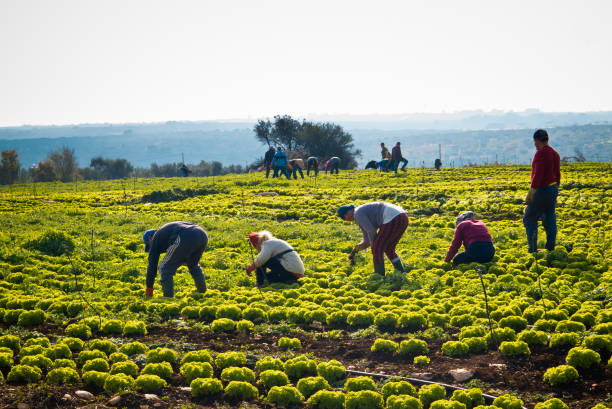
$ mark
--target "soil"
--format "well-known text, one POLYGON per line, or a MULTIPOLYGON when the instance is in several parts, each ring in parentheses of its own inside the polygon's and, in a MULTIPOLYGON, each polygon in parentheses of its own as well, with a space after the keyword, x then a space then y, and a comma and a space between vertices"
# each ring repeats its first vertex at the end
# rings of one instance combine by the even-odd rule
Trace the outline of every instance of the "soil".
MULTIPOLYGON (((335 338, 324 338, 322 333, 310 327, 307 332, 290 335, 301 339, 302 351, 322 359, 337 359, 349 370, 422 379, 464 387, 479 387, 486 393, 497 396, 506 393, 514 393, 521 397, 528 409, 533 408, 537 402, 556 397, 562 400, 572 409, 589 409, 598 403, 604 403, 609 407, 612 400, 612 370, 605 364, 610 356, 602 356, 602 363, 590 370, 581 372, 579 380, 562 388, 554 388, 543 382, 542 377, 547 368, 563 364, 568 350, 543 348, 533 349, 531 357, 519 359, 506 359, 496 352, 462 358, 452 358, 440 354, 442 340, 428 340, 430 364, 425 367, 417 367, 412 364, 412 359, 371 353, 370 348, 373 342, 372 338, 351 338, 349 333, 343 331, 335 338), (448 371, 461 368, 468 369, 474 373, 472 380, 465 384, 456 383, 448 371)), ((220 398, 206 401, 192 399, 189 391, 181 388, 186 386, 186 380, 180 375, 175 375, 169 382, 169 387, 159 394, 159 400, 147 400, 143 394, 125 394, 115 406, 109 403, 111 396, 100 390, 93 390, 82 385, 68 386, 54 386, 43 382, 33 385, 3 384, 0 388, 0 408, 108 408, 112 407, 145 409, 164 408, 273 408, 261 401, 229 404, 220 398), (88 402, 76 397, 74 392, 80 389, 88 390, 95 395, 95 400, 88 402)), ((189 328, 180 329, 162 325, 148 327, 149 334, 138 339, 150 345, 185 344, 197 349, 207 348, 217 352, 232 350, 244 351, 249 358, 247 365, 254 363, 254 356, 270 355, 279 356, 287 354, 276 346, 282 334, 212 334, 189 328)), ((48 328, 50 334, 59 328, 48 328)), ((178 365, 174 372, 178 374, 178 365)))

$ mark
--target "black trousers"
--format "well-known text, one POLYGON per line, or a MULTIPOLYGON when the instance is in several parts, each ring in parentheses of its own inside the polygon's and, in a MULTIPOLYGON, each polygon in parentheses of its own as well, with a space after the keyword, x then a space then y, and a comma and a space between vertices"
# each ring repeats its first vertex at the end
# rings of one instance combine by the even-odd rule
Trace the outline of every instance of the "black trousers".
POLYGON ((491 261, 495 253, 494 245, 490 242, 474 242, 468 246, 465 252, 460 253, 455 256, 453 260, 453 265, 464 264, 468 264, 472 262, 486 263, 491 261))
POLYGON ((291 284, 292 283, 297 282, 297 279, 293 273, 285 269, 277 258, 272 257, 261 267, 256 270, 256 277, 258 286, 262 286, 264 284, 264 280, 267 279, 269 283, 274 283, 279 282, 291 284))

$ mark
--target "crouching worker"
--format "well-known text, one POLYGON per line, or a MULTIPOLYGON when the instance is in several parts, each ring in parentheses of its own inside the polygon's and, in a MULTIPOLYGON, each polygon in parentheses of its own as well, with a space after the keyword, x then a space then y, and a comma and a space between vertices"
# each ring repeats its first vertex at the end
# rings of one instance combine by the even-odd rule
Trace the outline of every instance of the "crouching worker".
POLYGON ((257 286, 262 286, 266 278, 269 283, 281 282, 282 283, 295 283, 300 278, 304 276, 305 271, 303 263, 299 255, 293 247, 283 240, 276 238, 268 231, 250 233, 248 236, 250 243, 255 249, 259 251, 259 255, 254 259, 253 263, 246 268, 247 275, 250 275, 255 269, 256 273, 257 286))
POLYGON ((157 230, 149 230, 144 233, 145 251, 149 253, 146 280, 146 295, 152 298, 154 282, 157 272, 159 258, 161 253, 167 253, 159 265, 160 281, 164 297, 174 297, 174 283, 173 278, 176 271, 181 265, 186 265, 194 281, 197 291, 201 293, 206 292, 205 278, 199 263, 201 256, 207 245, 208 239, 206 232, 199 226, 189 222, 178 221, 166 224, 157 230))
POLYGON ((492 239, 488 231, 487 227, 482 221, 476 220, 473 212, 468 211, 463 213, 456 218, 456 227, 453 240, 445 258, 446 263, 452 261, 455 265, 462 264, 467 264, 473 262, 478 262, 483 263, 491 261, 495 253, 494 247, 492 243, 492 239), (461 253, 456 253, 463 243, 465 247, 465 251, 461 253))
POLYGON ((406 213, 401 207, 386 202, 372 202, 356 207, 352 205, 345 205, 340 207, 337 212, 338 216, 345 221, 355 221, 361 230, 363 237, 361 242, 355 245, 349 256, 350 261, 357 252, 367 248, 371 245, 371 249, 373 256, 374 272, 384 276, 385 272, 383 253, 387 256, 397 270, 403 272, 405 271, 401 258, 396 252, 396 247, 408 225, 408 217, 406 213))

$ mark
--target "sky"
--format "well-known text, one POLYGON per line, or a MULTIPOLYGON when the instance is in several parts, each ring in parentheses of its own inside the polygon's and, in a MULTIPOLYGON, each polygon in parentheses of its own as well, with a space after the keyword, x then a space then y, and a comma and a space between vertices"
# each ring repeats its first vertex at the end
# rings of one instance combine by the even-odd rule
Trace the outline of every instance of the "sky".
POLYGON ((389 114, 460 111, 473 109, 515 111, 534 109, 555 112, 612 110, 611 0, 527 0, 405 0, 391 1, 279 0, 177 1, 133 0, 0 0, 0 126, 182 120, 258 119, 286 113, 299 118, 325 114, 389 114))

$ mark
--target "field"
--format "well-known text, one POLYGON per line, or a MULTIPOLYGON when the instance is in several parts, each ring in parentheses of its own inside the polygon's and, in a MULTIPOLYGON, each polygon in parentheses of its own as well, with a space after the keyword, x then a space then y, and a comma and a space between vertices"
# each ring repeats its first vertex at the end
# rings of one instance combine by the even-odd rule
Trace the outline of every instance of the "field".
MULTIPOLYGON (((350 171, 293 181, 264 178, 261 173, 202 178, 130 179, 122 181, 30 184, 0 188, 0 407, 99 407, 157 408, 248 407, 466 409, 493 404, 502 409, 539 408, 612 408, 612 343, 611 196, 612 164, 564 164, 557 212, 559 231, 556 251, 538 251, 537 258, 527 252, 522 217, 530 170, 528 166, 477 167, 450 169, 411 169, 397 176, 373 171, 350 171), (174 220, 195 221, 209 233, 209 245, 201 260, 209 291, 197 294, 185 266, 175 276, 175 299, 163 299, 158 281, 153 299, 144 298, 146 261, 141 233, 174 220), (373 276, 370 252, 360 252, 352 266, 346 257, 360 237, 357 225, 341 221, 334 212, 341 204, 387 201, 406 208, 411 222, 397 249, 409 271, 396 274, 387 259, 387 276, 373 276), (302 256, 307 274, 298 286, 272 285, 259 291, 244 269, 252 261, 246 234, 264 229, 290 242, 302 256), (468 209, 488 225, 497 250, 493 263, 455 267, 443 261, 453 235, 455 216, 468 209), (467 392, 424 385, 421 379, 467 388, 467 392), (451 375, 454 368, 471 371, 469 379, 459 382, 451 375), (482 286, 486 288, 490 322, 482 286), (390 376, 411 378, 409 383, 390 376), (494 403, 482 394, 498 397, 494 403)), ((540 227, 539 248, 544 248, 544 232, 540 227)))

